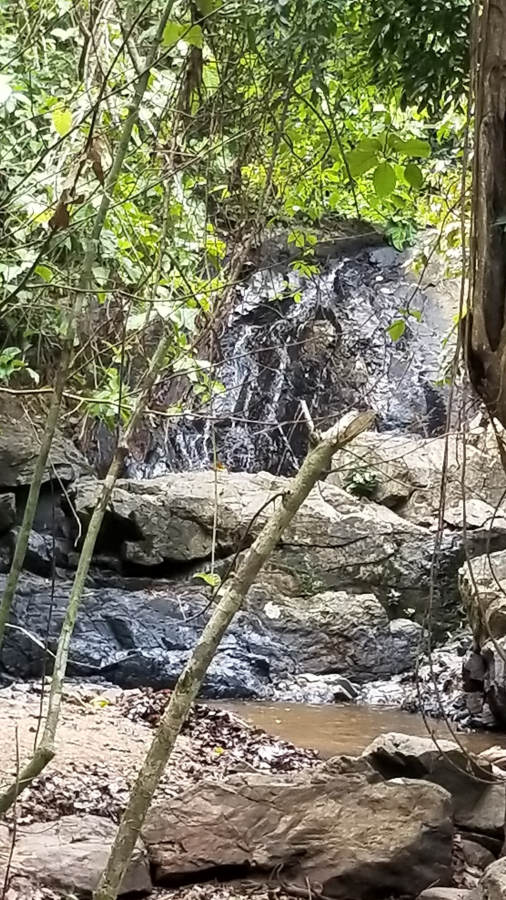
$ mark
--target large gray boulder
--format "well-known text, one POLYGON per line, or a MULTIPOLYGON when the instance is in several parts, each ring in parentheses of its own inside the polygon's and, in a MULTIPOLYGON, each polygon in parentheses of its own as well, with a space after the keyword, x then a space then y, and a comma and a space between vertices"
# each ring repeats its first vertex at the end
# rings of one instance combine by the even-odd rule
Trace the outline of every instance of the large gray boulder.
MULTIPOLYGON (((126 560, 137 565, 154 566, 168 561, 185 562, 203 559, 211 555, 216 505, 216 552, 222 556, 235 551, 238 545, 248 546, 264 525, 284 492, 291 488, 291 480, 262 473, 257 474, 204 471, 193 471, 144 481, 118 480, 109 505, 109 519, 118 533, 124 528, 123 556, 126 560)), ((282 538, 281 546, 302 553, 320 549, 326 551, 328 557, 337 555, 335 566, 341 561, 357 565, 379 562, 398 549, 401 542, 424 543, 425 532, 381 507, 361 504, 348 493, 322 482, 313 490, 282 538)), ((102 484, 94 479, 83 479, 77 484, 73 493, 76 510, 86 525, 96 504, 102 484)))
MULTIPOLYGON (((406 671, 413 666, 421 643, 421 626, 413 621, 425 608, 430 589, 434 536, 379 505, 361 502, 342 490, 322 482, 312 492, 253 584, 243 608, 223 641, 215 664, 211 669, 205 692, 214 696, 264 697, 277 682, 303 672, 318 675, 337 674, 361 683, 406 671)), ((122 686, 172 686, 212 609, 209 588, 191 575, 207 569, 212 554, 216 499, 216 555, 218 570, 225 574, 236 552, 251 543, 283 492, 290 489, 290 480, 271 476, 199 471, 140 482, 121 480, 114 490, 98 546, 99 555, 114 547, 131 577, 96 577, 86 593, 73 639, 72 658, 81 674, 101 673, 122 686)), ((57 581, 51 617, 51 582, 28 577, 19 585, 12 622, 22 628, 10 633, 2 655, 6 670, 17 678, 38 675, 42 665, 40 648, 26 637, 26 630, 43 640, 48 626, 52 650, 68 593, 68 584, 57 581)), ((433 601, 433 614, 436 627, 451 619, 456 598, 455 575, 462 556, 456 536, 443 540, 440 569, 433 601)), ((96 504, 101 484, 93 479, 82 479, 73 490, 75 505, 85 527, 96 504)), ((46 558, 39 552, 37 574, 45 575, 46 558)))
POLYGON ((495 530, 506 530, 506 505, 503 494, 506 482, 497 446, 492 444, 490 436, 484 432, 466 437, 465 457, 462 434, 454 433, 445 438, 423 438, 416 435, 367 432, 359 436, 347 447, 335 454, 328 481, 342 488, 349 487, 362 475, 368 474, 371 499, 393 509, 401 516, 419 525, 430 526, 438 522, 443 468, 446 468, 445 522, 451 527, 462 528, 464 490, 466 505, 466 520, 469 528, 486 528, 493 521, 495 530), (465 458, 465 476, 463 489, 463 471, 465 458), (497 511, 496 506, 502 503, 497 511))
MULTIPOLYGON (((10 877, 24 876, 45 887, 74 895, 89 897, 97 886, 101 874, 105 866, 117 828, 110 820, 90 815, 84 816, 68 816, 55 821, 25 825, 17 832, 12 860, 9 861, 12 839, 8 826, 0 824, 0 879, 3 885, 8 865, 10 877)), ((143 847, 137 846, 121 886, 120 895, 136 892, 148 893, 152 887, 148 860, 143 847)))
MULTIPOLYGON (((430 533, 379 505, 361 502, 346 492, 322 481, 313 490, 281 540, 257 581, 258 591, 252 593, 256 600, 276 600, 279 594, 289 597, 310 597, 328 590, 362 594, 373 593, 392 614, 403 617, 407 610, 423 612, 429 592, 434 539, 430 533)), ((258 474, 195 471, 144 481, 120 480, 113 493, 102 536, 103 543, 115 541, 127 565, 139 567, 146 572, 155 565, 169 574, 179 572, 182 564, 203 568, 212 551, 216 495, 218 500, 216 519, 216 557, 224 558, 249 545, 262 527, 281 494, 290 489, 290 480, 262 473, 258 474)), ((440 558, 440 571, 433 600, 434 620, 438 620, 438 601, 441 596, 445 620, 451 617, 456 596, 455 573, 462 559, 461 543, 456 534, 443 538, 440 558)), ((75 507, 85 527, 95 506, 100 486, 94 479, 78 482, 74 492, 75 507)))
POLYGON ((459 583, 460 593, 466 609, 468 620, 473 630, 474 637, 479 647, 483 646, 491 639, 499 639, 506 636, 506 551, 499 551, 494 553, 480 556, 463 565, 459 572, 459 583))
POLYGON ((365 896, 412 895, 435 883, 448 884, 451 876, 450 864, 452 835, 449 795, 442 788, 422 782, 386 783, 371 784, 359 775, 309 779, 306 772, 304 779, 287 781, 277 777, 252 775, 217 784, 203 782, 176 799, 156 805, 149 811, 143 830, 143 836, 153 868, 154 880, 196 878, 202 872, 206 877, 227 867, 237 867, 241 870, 253 869, 257 874, 280 871, 280 880, 295 890, 310 887, 326 896, 360 900, 365 896))
POLYGON ((470 831, 481 831, 495 836, 504 834, 504 824, 506 815, 505 784, 492 769, 491 763, 472 756, 452 741, 418 737, 400 733, 388 733, 377 738, 364 750, 362 757, 385 778, 405 777, 422 779, 444 787, 452 796, 454 820, 457 825, 470 831))
MULTIPOLYGON (((39 452, 42 429, 41 423, 36 423, 19 418, 2 418, 2 426, 0 430, 0 488, 14 488, 30 484, 33 476, 35 464, 39 452)), ((59 479, 64 482, 71 482, 81 475, 89 474, 91 470, 85 459, 72 442, 57 431, 54 438, 42 482, 59 479)))

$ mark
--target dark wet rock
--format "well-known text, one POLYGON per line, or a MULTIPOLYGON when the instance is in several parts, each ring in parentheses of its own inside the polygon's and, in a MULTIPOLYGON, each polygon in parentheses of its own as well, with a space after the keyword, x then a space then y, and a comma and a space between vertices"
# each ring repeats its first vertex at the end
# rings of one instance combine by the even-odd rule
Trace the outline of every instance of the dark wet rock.
POLYGON ((16 514, 16 499, 14 493, 5 493, 0 495, 0 534, 3 534, 9 530, 14 523, 16 514))
POLYGON ((465 860, 469 865, 477 868, 484 869, 495 860, 495 856, 489 849, 474 841, 467 839, 461 839, 460 844, 465 860))
MULTIPOLYGON (((412 665, 416 654, 418 632, 414 627, 412 645, 402 644, 402 655, 399 651, 398 636, 381 605, 374 596, 348 595, 343 592, 329 592, 309 598, 277 597, 277 603, 265 599, 259 604, 258 592, 254 590, 244 610, 237 616, 221 644, 205 683, 205 694, 215 697, 264 697, 274 683, 296 675, 301 670, 315 674, 332 671, 363 682, 379 671, 387 673, 412 665)), ((182 582, 145 582, 134 589, 98 585, 86 590, 71 643, 70 674, 83 677, 98 675, 124 687, 150 686, 159 688, 172 687, 213 608, 205 588, 182 582)), ((10 621, 21 628, 9 629, 2 657, 4 671, 13 678, 34 677, 42 671, 44 651, 29 635, 43 642, 48 631, 50 650, 54 651, 70 589, 69 581, 57 579, 53 587, 49 579, 25 576, 21 580, 10 621)), ((51 658, 45 662, 50 669, 51 658)))
MULTIPOLYGON (((17 834, 10 868, 11 874, 31 877, 50 889, 60 889, 89 898, 97 885, 107 860, 112 842, 117 829, 109 820, 95 816, 68 816, 54 822, 24 826, 17 834)), ((120 895, 134 892, 149 892, 152 886, 147 859, 143 848, 139 846, 135 851, 121 886, 120 895)), ((0 825, 0 879, 4 881, 12 840, 7 825, 0 825)))
MULTIPOLYGON (((300 410, 300 400, 307 400, 314 419, 323 426, 350 408, 361 408, 365 402, 377 411, 381 430, 401 429, 431 435, 445 429, 447 390, 434 385, 440 375, 441 335, 450 330, 458 299, 443 297, 443 291, 418 290, 413 301, 414 281, 407 271, 398 266, 406 257, 389 250, 376 257, 366 249, 357 255, 344 255, 336 242, 336 258, 322 265, 321 275, 307 279, 291 270, 283 251, 270 269, 262 265, 245 287, 236 290, 236 301, 214 331, 221 361, 213 373, 227 389, 213 400, 214 428, 218 457, 228 470, 290 474, 298 469, 308 447, 308 431, 300 410), (401 309, 413 303, 424 312, 420 322, 411 316, 402 339, 393 343, 386 331, 401 309), (301 295, 301 303, 293 303, 294 292, 301 295)), ((139 431, 138 450, 129 463, 129 476, 150 477, 210 466, 213 459, 213 439, 205 417, 188 415, 173 428, 165 426, 154 429, 150 421, 139 431)), ((164 387, 163 380, 158 389, 161 404, 170 402, 171 380, 164 387)))
POLYGON ((415 893, 434 883, 449 883, 452 831, 448 794, 440 788, 423 782, 408 782, 401 784, 371 784, 359 776, 284 780, 271 776, 246 775, 237 783, 212 784, 204 782, 172 801, 156 805, 149 811, 143 831, 156 882, 208 875, 230 866, 253 870, 256 874, 281 869, 281 883, 292 885, 297 889, 319 884, 325 896, 359 899, 370 894, 385 896, 415 893))
POLYGON ((474 757, 452 741, 436 740, 395 733, 389 733, 379 737, 363 751, 363 756, 384 778, 420 778, 444 787, 452 795, 455 824, 460 827, 475 831, 481 831, 494 836, 504 833, 504 824, 506 813, 505 785, 503 780, 499 780, 490 763, 478 757, 474 757))
MULTIPOLYGON (((24 569, 31 573, 45 577, 50 577, 55 567, 65 569, 72 567, 73 560, 68 541, 57 531, 54 535, 49 532, 40 532, 33 530, 30 533, 24 563, 24 569)), ((5 572, 9 570, 18 534, 18 528, 13 528, 2 540, 0 547, 0 571, 5 572)))
POLYGON ((291 679, 277 682, 270 693, 273 700, 278 701, 314 703, 330 703, 352 701, 357 699, 360 695, 360 687, 343 676, 333 674, 325 675, 314 675, 310 673, 302 673, 291 679))
POLYGON ((504 842, 502 838, 495 837, 479 832, 466 831, 460 834, 461 839, 467 839, 481 846, 489 851, 496 857, 501 855, 504 842))
POLYGON ((53 541, 49 535, 43 535, 33 531, 30 533, 25 561, 25 568, 37 575, 48 576, 51 572, 53 560, 53 541))
POLYGON ((479 708, 479 714, 471 715, 466 703, 466 697, 462 689, 462 664, 465 652, 472 642, 472 634, 466 628, 442 646, 431 649, 430 658, 424 644, 419 660, 417 671, 400 674, 389 679, 375 680, 361 687, 361 701, 377 705, 394 705, 413 713, 421 712, 435 719, 448 718, 468 727, 478 726, 484 723, 486 710, 482 702, 479 708))

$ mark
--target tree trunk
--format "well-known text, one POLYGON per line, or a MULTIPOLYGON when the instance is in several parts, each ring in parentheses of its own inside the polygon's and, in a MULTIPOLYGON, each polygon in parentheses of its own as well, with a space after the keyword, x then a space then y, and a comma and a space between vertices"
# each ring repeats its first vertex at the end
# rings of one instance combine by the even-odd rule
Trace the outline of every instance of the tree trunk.
POLYGON ((141 105, 148 83, 151 69, 156 60, 164 30, 174 5, 174 0, 168 0, 160 20, 143 70, 136 84, 133 98, 105 184, 100 206, 95 217, 92 230, 84 258, 77 291, 68 320, 59 368, 37 460, 9 574, 0 603, 0 652, 2 647, 6 625, 26 554, 30 534, 35 516, 43 477, 57 425, 64 390, 71 362, 76 331, 80 317, 85 292, 89 290, 93 267, 96 258, 98 244, 113 197, 115 186, 123 167, 133 129, 137 121, 141 105))
POLYGON ((334 453, 371 425, 374 420, 374 414, 367 412, 348 416, 320 438, 318 444, 308 454, 290 487, 223 589, 218 603, 177 683, 137 778, 121 821, 106 867, 94 896, 94 900, 115 900, 118 894, 145 817, 180 730, 201 687, 207 670, 230 623, 242 606, 248 592, 256 577, 280 539, 284 531, 303 503, 323 471, 329 468, 334 453))
POLYGON ((120 471, 131 440, 142 415, 154 384, 163 364, 170 340, 169 334, 165 332, 160 341, 142 385, 142 389, 130 421, 123 437, 118 446, 103 484, 101 495, 91 517, 81 552, 64 620, 61 629, 55 658, 44 731, 39 746, 16 780, 0 796, 0 815, 6 812, 14 802, 16 798, 44 768, 54 756, 54 744, 61 705, 63 685, 67 664, 71 639, 95 545, 112 492, 120 471))
POLYGON ((484 401, 490 413, 506 427, 506 0, 485 0, 477 29, 475 70, 476 74, 475 105, 475 157, 474 161, 471 260, 471 308, 465 320, 467 362, 471 382, 484 401))

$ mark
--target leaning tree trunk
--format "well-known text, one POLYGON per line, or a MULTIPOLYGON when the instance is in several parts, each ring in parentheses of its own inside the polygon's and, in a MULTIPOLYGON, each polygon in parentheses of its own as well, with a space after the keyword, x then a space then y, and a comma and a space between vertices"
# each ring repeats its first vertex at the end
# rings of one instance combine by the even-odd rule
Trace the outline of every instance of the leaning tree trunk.
POLYGON ((506 427, 506 0, 484 0, 478 21, 475 59, 471 62, 475 77, 475 148, 472 207, 471 274, 471 298, 469 314, 465 318, 467 362, 471 382, 484 401, 490 413, 506 427))
POLYGON ((241 609, 248 592, 258 574, 279 541, 284 531, 298 511, 324 470, 328 468, 337 449, 344 446, 373 423, 375 414, 369 412, 347 414, 333 429, 318 437, 318 443, 308 454, 299 471, 284 494, 279 505, 272 514, 222 590, 219 601, 176 685, 132 790, 118 829, 105 870, 94 894, 94 900, 114 900, 118 895, 145 817, 178 735, 223 637, 237 612, 241 609))

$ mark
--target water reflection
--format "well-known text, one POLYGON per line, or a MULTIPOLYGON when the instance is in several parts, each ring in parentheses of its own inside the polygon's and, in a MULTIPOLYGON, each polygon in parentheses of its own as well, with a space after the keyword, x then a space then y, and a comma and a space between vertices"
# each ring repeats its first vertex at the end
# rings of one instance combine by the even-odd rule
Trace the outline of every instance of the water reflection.
MULTIPOLYGON (((316 748, 325 757, 340 754, 358 755, 378 735, 393 731, 426 737, 428 733, 422 717, 393 708, 342 704, 316 706, 302 704, 231 701, 220 705, 240 716, 247 721, 281 738, 291 741, 299 746, 316 748)), ((470 751, 479 752, 493 745, 506 746, 506 733, 481 732, 469 734, 459 734, 459 739, 470 751)), ((452 735, 443 722, 430 720, 430 726, 438 737, 452 739, 452 735)))

